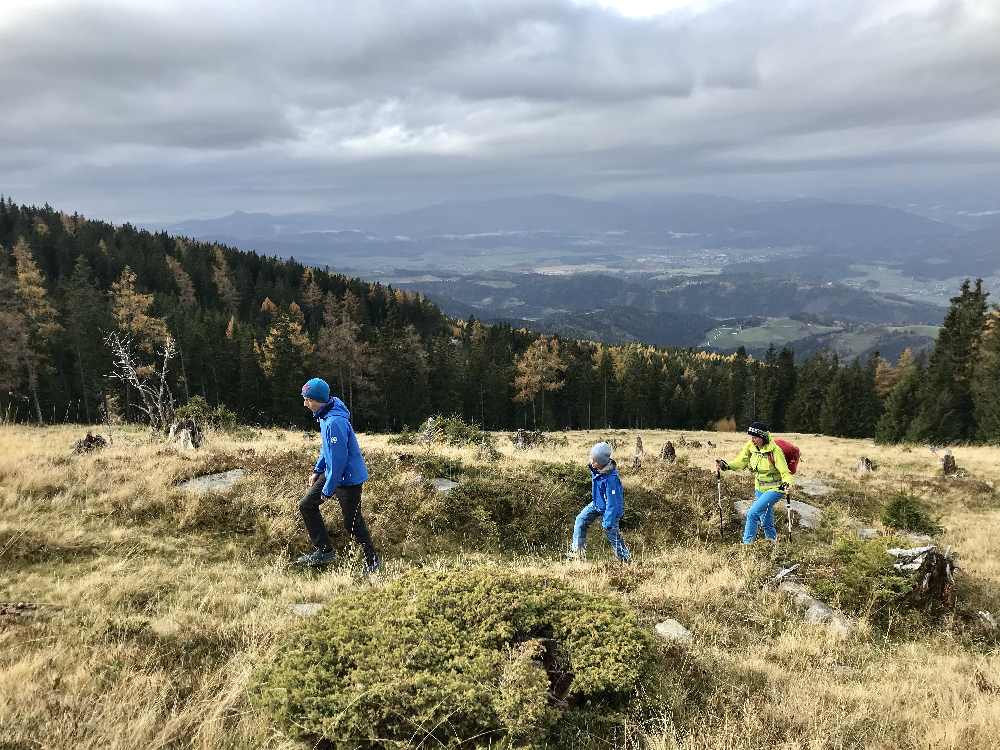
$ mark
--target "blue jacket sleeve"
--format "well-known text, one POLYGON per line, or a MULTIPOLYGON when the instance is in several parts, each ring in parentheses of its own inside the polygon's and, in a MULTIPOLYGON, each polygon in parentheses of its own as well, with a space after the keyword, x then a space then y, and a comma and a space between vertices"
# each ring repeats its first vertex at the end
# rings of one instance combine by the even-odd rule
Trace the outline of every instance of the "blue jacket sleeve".
POLYGON ((314 466, 314 473, 320 474, 325 472, 326 464, 326 460, 322 448, 320 454, 320 455, 314 466))
POLYGON ((617 474, 613 474, 605 483, 605 511, 602 520, 602 527, 608 528, 614 525, 622 516, 624 511, 623 498, 623 490, 621 482, 617 474))
POLYGON ((329 421, 323 433, 324 445, 324 451, 329 458, 326 462, 326 476, 322 494, 327 497, 331 496, 341 482, 348 459, 349 441, 348 431, 341 420, 334 419, 329 421))

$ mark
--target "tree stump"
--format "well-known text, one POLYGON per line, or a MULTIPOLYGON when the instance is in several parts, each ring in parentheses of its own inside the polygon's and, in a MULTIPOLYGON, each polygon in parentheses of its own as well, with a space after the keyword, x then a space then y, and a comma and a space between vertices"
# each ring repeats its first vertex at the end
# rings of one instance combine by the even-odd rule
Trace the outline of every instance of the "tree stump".
POLYGON ((950 450, 946 450, 941 459, 943 475, 946 476, 952 476, 958 474, 958 468, 955 459, 950 450))
POLYGON ((874 472, 877 466, 871 459, 865 456, 858 457, 856 468, 856 472, 860 475, 862 475, 874 472))
POLYGON ((169 441, 176 444, 181 448, 187 450, 195 450, 201 447, 204 441, 204 434, 194 419, 183 419, 171 424, 168 436, 169 441))
POLYGON ((935 544, 922 547, 907 549, 894 548, 887 550, 887 554, 898 560, 893 566, 899 572, 912 573, 913 587, 906 595, 915 604, 939 604, 951 609, 955 604, 955 575, 958 569, 957 560, 950 547, 942 552, 935 544))
POLYGON ((660 458, 670 464, 674 463, 676 459, 676 451, 672 442, 668 440, 661 450, 660 458))
POLYGON ((86 453, 105 448, 108 442, 100 435, 94 435, 88 431, 85 437, 77 441, 73 445, 73 452, 79 454, 86 453))
POLYGON ((633 470, 640 470, 644 456, 644 451, 643 442, 641 436, 637 434, 632 463, 633 470))
POLYGON ((550 438, 546 434, 539 430, 533 430, 519 429, 508 437, 515 449, 520 450, 525 450, 536 447, 540 447, 550 442, 550 438))

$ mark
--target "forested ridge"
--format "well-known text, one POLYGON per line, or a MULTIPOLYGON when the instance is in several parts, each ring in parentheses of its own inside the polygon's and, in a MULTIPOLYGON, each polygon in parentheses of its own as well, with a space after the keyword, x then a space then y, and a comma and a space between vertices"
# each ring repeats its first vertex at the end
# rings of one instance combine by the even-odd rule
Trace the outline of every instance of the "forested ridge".
POLYGON ((225 406, 249 424, 309 425, 298 391, 306 378, 319 373, 349 405, 360 430, 396 430, 417 425, 431 413, 455 414, 493 429, 535 425, 560 428, 613 427, 741 427, 754 418, 766 420, 777 430, 938 442, 1000 439, 1000 327, 980 281, 965 284, 953 301, 934 351, 927 358, 906 353, 894 364, 877 357, 843 366, 832 353, 820 352, 796 365, 791 349, 771 350, 762 358, 633 344, 616 346, 544 336, 507 325, 448 319, 423 296, 282 259, 66 214, 49 207, 17 206, 9 199, 0 199, 0 404, 4 421, 97 422, 110 412, 130 421, 140 418, 131 390, 109 375, 114 368, 105 337, 114 330, 128 337, 150 370, 169 337, 177 346, 167 379, 179 404, 200 395, 212 406, 225 406))

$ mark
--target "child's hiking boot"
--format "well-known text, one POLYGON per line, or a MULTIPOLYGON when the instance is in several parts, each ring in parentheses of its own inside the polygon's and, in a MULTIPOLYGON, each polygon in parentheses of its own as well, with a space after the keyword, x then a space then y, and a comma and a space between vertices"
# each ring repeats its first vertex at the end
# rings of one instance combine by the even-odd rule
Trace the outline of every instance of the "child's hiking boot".
POLYGON ((313 552, 304 554, 295 560, 294 564, 307 567, 324 567, 332 563, 336 560, 336 554, 331 550, 316 549, 313 552))

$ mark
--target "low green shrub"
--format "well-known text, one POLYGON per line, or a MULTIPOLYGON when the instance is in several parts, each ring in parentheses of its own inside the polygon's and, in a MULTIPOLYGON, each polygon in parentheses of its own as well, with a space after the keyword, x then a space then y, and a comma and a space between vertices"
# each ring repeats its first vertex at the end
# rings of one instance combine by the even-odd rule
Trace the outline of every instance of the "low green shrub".
POLYGON ((240 425, 237 415, 223 404, 212 408, 202 395, 194 395, 185 404, 176 410, 176 418, 181 419, 192 419, 198 424, 229 432, 234 430, 240 425))
MULTIPOLYGON (((566 548, 570 540, 575 517, 591 498, 591 475, 584 464, 527 461, 494 465, 465 463, 420 450, 394 459, 389 453, 366 452, 371 477, 365 486, 365 514, 377 542, 408 556, 466 550, 538 553, 566 548), (459 483, 447 494, 435 491, 423 480, 444 476, 459 483)), ((718 543, 719 525, 714 477, 706 471, 674 468, 646 471, 640 479, 625 478, 625 515, 621 523, 628 545, 651 546, 695 538, 718 543)), ((598 521, 590 529, 590 549, 596 553, 609 552, 598 521)))
POLYGON ((902 603, 900 597, 911 589, 912 582, 907 574, 896 571, 893 567, 894 559, 886 554, 887 548, 900 540, 889 537, 866 541, 844 538, 830 547, 816 548, 807 564, 811 587, 818 598, 853 615, 867 615, 878 621, 884 620, 891 614, 894 603, 902 603))
POLYGON ((658 670, 657 644, 632 611, 617 600, 578 592, 558 580, 494 569, 464 571, 417 571, 377 589, 341 595, 284 641, 273 663, 259 670, 254 697, 287 733, 312 744, 332 748, 387 747, 477 747, 512 748, 556 746, 554 738, 570 732, 585 740, 575 746, 619 746, 627 727, 640 726, 666 684, 663 670, 658 670), (585 737, 573 728, 587 726, 585 737))
POLYGON ((406 434, 405 439, 412 442, 435 443, 442 443, 455 446, 472 446, 489 445, 495 447, 496 439, 492 434, 485 432, 477 425, 473 423, 468 423, 456 416, 447 416, 435 415, 428 418, 415 434, 406 434))
POLYGON ((932 518, 929 511, 919 498, 904 492, 900 492, 891 498, 881 511, 881 521, 886 527, 918 533, 936 535, 942 532, 943 528, 937 519, 932 518))
POLYGON ((410 445, 418 443, 419 438, 418 434, 409 427, 405 427, 397 434, 387 439, 387 445, 410 445))

